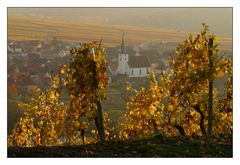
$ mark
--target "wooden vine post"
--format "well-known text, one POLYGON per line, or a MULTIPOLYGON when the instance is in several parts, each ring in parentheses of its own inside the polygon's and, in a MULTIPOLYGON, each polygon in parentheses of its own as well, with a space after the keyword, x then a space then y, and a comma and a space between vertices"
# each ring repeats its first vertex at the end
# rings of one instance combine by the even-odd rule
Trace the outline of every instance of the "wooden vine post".
POLYGON ((209 138, 212 134, 212 120, 213 116, 212 118, 213 104, 213 74, 212 76, 213 70, 213 49, 212 51, 213 43, 213 38, 210 38, 208 44, 208 50, 209 66, 209 91, 208 96, 209 94, 208 99, 208 136, 209 138))
MULTIPOLYGON (((97 107, 97 116, 95 118, 95 124, 97 128, 99 136, 101 141, 104 141, 105 140, 105 136, 103 122, 103 117, 102 108, 100 100, 101 99, 96 96, 92 96, 94 97, 93 100, 97 107)), ((94 56, 93 60, 94 58, 93 65, 93 90, 98 90, 98 83, 96 69, 95 55, 95 51, 94 48, 92 48, 93 58, 94 56)))

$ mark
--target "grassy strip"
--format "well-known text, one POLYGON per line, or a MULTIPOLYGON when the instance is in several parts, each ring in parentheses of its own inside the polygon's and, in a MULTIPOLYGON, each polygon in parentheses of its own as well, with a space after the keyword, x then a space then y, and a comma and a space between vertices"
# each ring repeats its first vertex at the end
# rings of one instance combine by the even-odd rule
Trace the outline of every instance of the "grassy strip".
POLYGON ((20 148, 8 148, 8 157, 232 157, 232 139, 224 140, 216 140, 208 141, 204 139, 195 138, 177 137, 172 137, 168 138, 161 135, 157 135, 149 138, 143 139, 124 141, 108 141, 110 142, 92 144, 80 146, 73 146, 69 147, 65 146, 47 147, 20 148))

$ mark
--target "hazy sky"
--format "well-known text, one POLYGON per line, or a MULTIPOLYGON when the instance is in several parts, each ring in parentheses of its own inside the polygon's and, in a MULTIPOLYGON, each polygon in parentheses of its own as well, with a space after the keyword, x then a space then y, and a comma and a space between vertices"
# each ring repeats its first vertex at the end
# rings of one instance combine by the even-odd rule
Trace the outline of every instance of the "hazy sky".
POLYGON ((217 35, 232 35, 232 8, 8 8, 8 14, 11 15, 44 17, 48 17, 58 19, 62 19, 68 21, 74 21, 78 22, 82 21, 87 22, 93 22, 109 24, 119 24, 137 26, 145 26, 165 28, 176 29, 180 31, 189 31, 198 32, 202 28, 200 23, 205 22, 210 26, 210 30, 217 35))

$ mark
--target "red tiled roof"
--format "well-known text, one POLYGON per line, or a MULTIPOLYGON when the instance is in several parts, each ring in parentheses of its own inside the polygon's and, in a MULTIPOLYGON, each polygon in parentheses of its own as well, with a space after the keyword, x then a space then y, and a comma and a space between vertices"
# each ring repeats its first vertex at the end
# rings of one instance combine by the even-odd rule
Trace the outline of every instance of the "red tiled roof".
POLYGON ((19 75, 17 74, 12 74, 10 78, 12 80, 17 80, 15 81, 19 80, 19 75))
POLYGON ((129 62, 129 67, 132 68, 138 68, 151 67, 150 64, 149 60, 148 60, 147 56, 129 56, 129 60, 128 64, 129 62))
POLYGON ((8 86, 8 88, 14 89, 18 86, 14 83, 10 83, 8 86))

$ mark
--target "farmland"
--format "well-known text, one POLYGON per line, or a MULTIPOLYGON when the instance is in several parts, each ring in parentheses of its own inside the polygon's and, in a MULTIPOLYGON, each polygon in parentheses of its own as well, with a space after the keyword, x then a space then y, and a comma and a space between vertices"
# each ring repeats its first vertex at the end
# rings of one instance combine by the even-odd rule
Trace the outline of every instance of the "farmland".
MULTIPOLYGON (((123 30, 127 33, 127 43, 130 45, 140 44, 145 42, 157 40, 164 41, 170 43, 178 43, 187 37, 189 33, 195 33, 193 32, 185 32, 179 31, 172 29, 165 29, 153 27, 140 27, 124 25, 101 24, 93 23, 69 22, 61 20, 51 19, 44 19, 32 17, 16 16, 8 16, 8 40, 36 40, 43 39, 49 37, 54 36, 64 41, 75 42, 81 42, 86 41, 99 40, 103 39, 103 43, 108 46, 114 46, 119 45, 119 38, 120 38, 123 30)), ((232 39, 228 36, 219 36, 220 45, 222 49, 228 50, 232 48, 232 39)))

